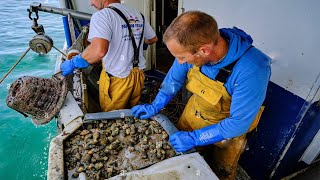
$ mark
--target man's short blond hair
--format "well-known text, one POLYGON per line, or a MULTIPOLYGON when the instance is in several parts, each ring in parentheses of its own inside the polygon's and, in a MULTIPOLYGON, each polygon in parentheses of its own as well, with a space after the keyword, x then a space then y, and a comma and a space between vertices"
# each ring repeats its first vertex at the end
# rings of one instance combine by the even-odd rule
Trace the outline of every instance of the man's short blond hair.
POLYGON ((175 18, 165 32, 163 38, 164 44, 170 40, 174 39, 183 46, 191 52, 194 53, 199 49, 201 45, 207 44, 213 42, 211 43, 216 43, 218 39, 219 35, 218 25, 215 19, 211 16, 203 12, 199 11, 187 11, 175 18))

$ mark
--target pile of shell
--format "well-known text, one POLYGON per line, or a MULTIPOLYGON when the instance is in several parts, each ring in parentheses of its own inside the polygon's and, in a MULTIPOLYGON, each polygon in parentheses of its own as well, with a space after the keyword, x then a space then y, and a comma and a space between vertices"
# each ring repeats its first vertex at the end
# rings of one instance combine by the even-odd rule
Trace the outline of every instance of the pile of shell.
POLYGON ((70 177, 77 178, 80 172, 85 172, 89 179, 102 179, 107 178, 134 170, 143 168, 176 155, 176 153, 168 143, 168 135, 163 129, 159 123, 155 121, 143 120, 131 118, 124 118, 124 119, 101 121, 96 121, 92 123, 87 123, 73 133, 65 142, 64 146, 65 148, 64 153, 67 171, 70 177))

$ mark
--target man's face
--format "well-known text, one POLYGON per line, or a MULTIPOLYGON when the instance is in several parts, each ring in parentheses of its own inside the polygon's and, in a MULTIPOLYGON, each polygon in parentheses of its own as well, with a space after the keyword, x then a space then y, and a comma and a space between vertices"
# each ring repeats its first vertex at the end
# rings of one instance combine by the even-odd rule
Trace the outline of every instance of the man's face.
POLYGON ((91 0, 91 6, 95 7, 97 10, 100 10, 104 8, 104 4, 105 0, 91 0))
POLYGON ((198 51, 194 53, 193 53, 189 51, 184 47, 177 42, 176 40, 172 39, 165 44, 173 56, 177 59, 180 64, 186 63, 191 64, 198 66, 201 66, 208 63, 209 61, 198 51))

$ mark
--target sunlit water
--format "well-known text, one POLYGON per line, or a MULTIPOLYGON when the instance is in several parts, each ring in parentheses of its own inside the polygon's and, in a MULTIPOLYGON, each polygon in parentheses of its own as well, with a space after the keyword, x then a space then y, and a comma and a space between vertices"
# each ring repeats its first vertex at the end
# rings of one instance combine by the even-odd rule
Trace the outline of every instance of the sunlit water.
MULTIPOLYGON (((46 179, 47 166, 49 146, 50 141, 56 134, 56 127, 54 121, 46 125, 36 127, 29 118, 24 118, 22 115, 7 107, 5 102, 9 85, 17 78, 24 75, 46 77, 50 77, 54 72, 55 61, 59 55, 57 51, 53 49, 48 55, 42 56, 30 51, 21 62, 0 86, 0 179, 46 179)), ((0 78, 2 78, 11 67, 27 49, 29 41, 35 34, 31 28, 32 22, 28 17, 27 9, 32 1, 30 0, 12 0, 8 1, 0 1, 0 78)), ((56 47, 62 50, 64 39, 64 34, 61 16, 39 12, 39 18, 38 23, 43 25, 45 30, 46 34, 52 38, 56 47)), ((43 0, 38 2, 46 3, 49 5, 59 7, 59 0, 43 0)))

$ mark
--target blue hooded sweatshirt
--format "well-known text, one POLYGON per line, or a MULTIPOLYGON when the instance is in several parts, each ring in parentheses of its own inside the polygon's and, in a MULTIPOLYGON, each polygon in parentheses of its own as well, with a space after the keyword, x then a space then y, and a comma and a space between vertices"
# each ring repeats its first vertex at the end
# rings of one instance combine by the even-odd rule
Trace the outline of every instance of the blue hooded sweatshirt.
MULTIPOLYGON (((224 139, 231 138, 242 135, 247 132, 262 104, 265 98, 268 84, 271 72, 270 66, 271 62, 270 58, 255 47, 251 46, 253 41, 250 36, 240 29, 235 27, 231 29, 227 28, 220 29, 220 35, 229 41, 229 49, 225 57, 218 64, 206 64, 201 67, 201 72, 209 78, 214 80, 220 69, 228 65, 237 60, 239 60, 234 67, 231 75, 227 79, 224 86, 229 94, 232 98, 230 110, 230 117, 226 118, 218 123, 219 130, 224 139)), ((191 64, 179 64, 177 60, 175 60, 164 80, 160 91, 165 94, 171 99, 181 88, 186 80, 189 69, 194 66, 191 64), (167 90, 169 89, 165 87, 170 87, 170 91, 167 90)))

